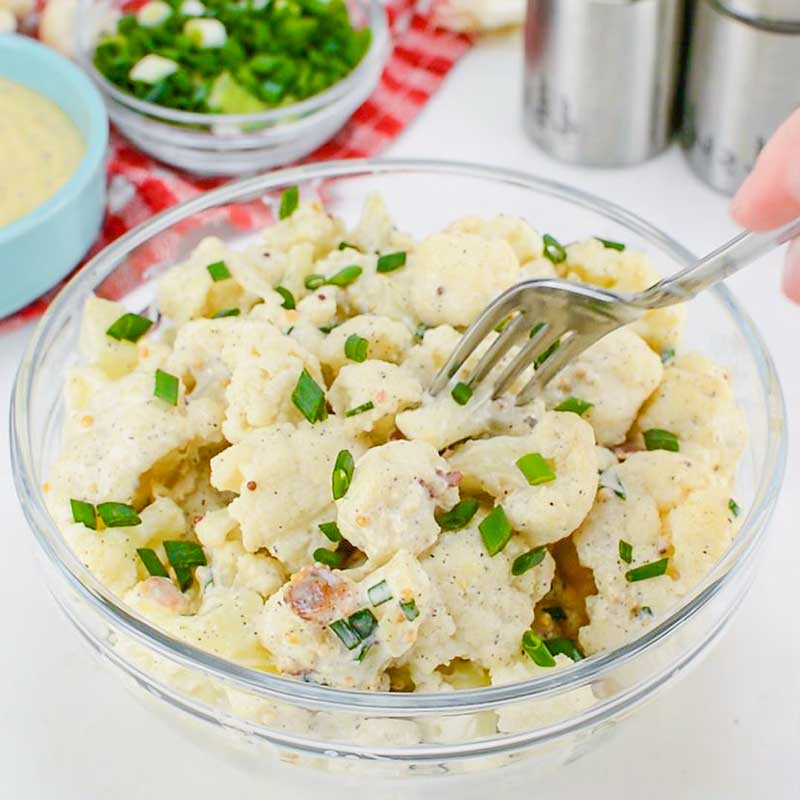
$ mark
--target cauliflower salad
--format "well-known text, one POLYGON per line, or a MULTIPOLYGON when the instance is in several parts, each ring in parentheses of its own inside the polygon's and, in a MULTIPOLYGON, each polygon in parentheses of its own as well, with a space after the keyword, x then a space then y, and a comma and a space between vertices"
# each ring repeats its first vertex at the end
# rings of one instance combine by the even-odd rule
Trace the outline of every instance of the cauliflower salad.
POLYGON ((98 296, 87 300, 81 331, 82 364, 68 374, 63 448, 44 488, 52 515, 83 564, 130 607, 172 636, 244 666, 344 689, 432 692, 516 682, 562 668, 642 633, 702 579, 735 537, 739 510, 731 491, 747 430, 727 373, 700 354, 681 352, 682 308, 660 309, 599 341, 557 375, 535 403, 516 407, 513 394, 529 378, 534 365, 497 400, 466 383, 480 351, 436 398, 425 391, 465 329, 497 294, 523 279, 555 276, 625 291, 642 289, 658 279, 646 257, 616 242, 594 238, 566 245, 512 216, 464 218, 418 241, 396 229, 380 196, 369 196, 357 225, 349 229, 316 201, 302 203, 294 186, 281 197, 279 219, 242 250, 210 237, 158 279, 157 308, 139 315, 98 296))

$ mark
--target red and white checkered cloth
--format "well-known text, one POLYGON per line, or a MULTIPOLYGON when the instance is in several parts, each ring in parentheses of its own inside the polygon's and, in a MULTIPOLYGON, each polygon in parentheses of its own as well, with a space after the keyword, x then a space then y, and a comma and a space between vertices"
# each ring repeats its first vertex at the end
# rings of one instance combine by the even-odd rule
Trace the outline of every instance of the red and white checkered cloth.
MULTIPOLYGON (((424 12, 415 6, 415 0, 387 0, 386 5, 394 46, 377 88, 333 138, 303 160, 304 162, 373 156, 379 153, 412 121, 471 43, 469 37, 436 27, 431 7, 424 12)), ((200 178, 171 168, 141 153, 112 129, 107 166, 109 185, 107 210, 100 236, 87 255, 87 259, 125 232, 166 208, 225 182, 225 178, 200 178)), ((16 327, 42 314, 63 284, 59 284, 25 308, 0 321, 0 332, 16 327)), ((243 218, 231 221, 238 227, 250 228, 267 222, 266 212, 254 205, 251 210, 236 205, 235 212, 243 218)))

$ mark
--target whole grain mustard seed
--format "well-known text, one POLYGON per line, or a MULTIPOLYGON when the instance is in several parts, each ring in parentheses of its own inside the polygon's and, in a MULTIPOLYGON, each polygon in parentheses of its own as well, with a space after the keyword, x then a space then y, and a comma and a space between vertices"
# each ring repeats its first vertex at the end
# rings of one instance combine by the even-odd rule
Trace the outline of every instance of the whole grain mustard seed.
POLYGON ((246 486, 248 490, 252 491, 256 490, 257 486, 256 482, 252 480, 251 480, 247 482, 246 486))

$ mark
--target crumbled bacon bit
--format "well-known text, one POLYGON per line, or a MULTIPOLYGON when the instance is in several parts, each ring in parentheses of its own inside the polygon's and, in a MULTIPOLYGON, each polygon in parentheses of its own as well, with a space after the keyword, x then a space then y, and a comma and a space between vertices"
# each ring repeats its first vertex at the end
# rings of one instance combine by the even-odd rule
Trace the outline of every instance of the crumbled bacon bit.
POLYGON ((450 471, 445 473, 441 470, 437 469, 436 474, 443 478, 449 487, 454 487, 459 485, 463 477, 462 473, 459 471, 450 471))
POLYGON ((304 568, 293 577, 286 593, 286 598, 294 613, 303 619, 325 623, 335 610, 335 604, 346 595, 349 590, 348 584, 325 567, 314 566, 304 568))
POLYGON ((195 525, 202 521, 204 517, 202 516, 204 515, 195 515, 193 518, 193 522, 195 525))
POLYGON ((252 480, 251 480, 247 482, 246 486, 248 490, 252 491, 256 490, 257 486, 256 482, 252 480))

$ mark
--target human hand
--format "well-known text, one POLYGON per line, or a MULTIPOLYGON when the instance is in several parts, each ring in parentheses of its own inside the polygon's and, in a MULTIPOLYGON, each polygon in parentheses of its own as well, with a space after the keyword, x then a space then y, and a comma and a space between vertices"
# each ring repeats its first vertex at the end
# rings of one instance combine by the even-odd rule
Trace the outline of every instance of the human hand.
MULTIPOLYGON (((800 216, 800 108, 785 121, 768 142, 757 160, 753 170, 739 190, 733 200, 731 211, 734 220, 743 227, 755 231, 768 231, 779 227, 800 216)), ((783 280, 783 289, 788 298, 800 304, 800 239, 795 239, 789 246, 783 280)))

